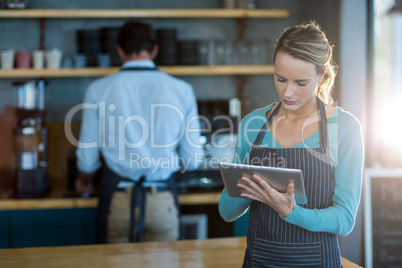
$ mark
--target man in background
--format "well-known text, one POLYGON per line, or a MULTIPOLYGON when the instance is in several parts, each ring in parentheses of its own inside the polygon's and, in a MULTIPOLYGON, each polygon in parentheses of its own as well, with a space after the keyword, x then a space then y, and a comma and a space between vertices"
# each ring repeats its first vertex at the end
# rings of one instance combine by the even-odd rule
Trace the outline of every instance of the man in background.
POLYGON ((84 101, 85 108, 83 112, 79 147, 77 151, 77 164, 80 174, 76 182, 76 190, 81 193, 89 193, 93 191, 92 182, 96 171, 101 168, 103 159, 99 201, 97 214, 96 243, 120 243, 140 241, 154 241, 175 240, 179 239, 179 211, 177 199, 177 190, 173 174, 181 169, 191 170, 197 168, 202 161, 203 155, 200 143, 200 129, 195 95, 190 84, 159 71, 152 60, 156 57, 158 50, 156 34, 149 25, 140 22, 128 21, 120 28, 118 38, 118 53, 123 62, 122 69, 116 73, 94 81, 87 90, 84 101))

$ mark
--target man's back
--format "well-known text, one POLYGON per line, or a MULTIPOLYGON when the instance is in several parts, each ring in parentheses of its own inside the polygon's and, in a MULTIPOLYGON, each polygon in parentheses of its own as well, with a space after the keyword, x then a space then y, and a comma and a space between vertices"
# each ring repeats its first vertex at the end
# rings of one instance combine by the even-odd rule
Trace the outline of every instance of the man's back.
POLYGON ((158 71, 152 61, 156 56, 158 51, 157 36, 150 25, 135 21, 127 21, 119 30, 117 51, 124 64, 120 72, 98 80, 91 84, 85 96, 79 145, 77 151, 77 164, 80 174, 75 183, 77 191, 81 193, 91 193, 93 189, 93 180, 96 172, 102 164, 99 158, 103 157, 105 165, 101 173, 96 229, 96 242, 101 243, 131 242, 139 241, 175 240, 179 238, 179 210, 177 188, 173 173, 181 168, 192 169, 202 162, 203 154, 199 145, 200 133, 196 101, 192 88, 189 84, 158 71), (139 220, 134 212, 139 207, 139 220), (126 182, 126 178, 137 182, 126 182))
MULTIPOLYGON (((83 123, 80 140, 83 144, 97 141, 105 161, 109 168, 121 176, 135 180, 144 175, 147 180, 159 180, 167 178, 182 165, 184 168, 193 169, 202 161, 202 151, 199 147, 199 131, 187 132, 186 128, 194 129, 199 128, 199 124, 195 96, 190 84, 154 69, 154 62, 147 60, 125 62, 121 71, 112 75, 100 79, 91 84, 87 92, 84 103, 96 104, 98 109, 84 109, 83 116, 83 123), (195 159, 198 151, 200 159, 195 159)), ((95 160, 99 158, 98 149, 80 149, 76 152, 79 158, 85 159, 85 163, 78 161, 79 169, 89 173, 94 171, 93 168, 101 165, 95 160)))

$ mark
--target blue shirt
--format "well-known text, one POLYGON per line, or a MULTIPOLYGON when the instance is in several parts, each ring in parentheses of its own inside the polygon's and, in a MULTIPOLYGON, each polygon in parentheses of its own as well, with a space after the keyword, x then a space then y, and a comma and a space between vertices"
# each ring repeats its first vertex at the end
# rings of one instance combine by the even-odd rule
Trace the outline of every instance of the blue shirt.
MULTIPOLYGON (((128 71, 119 72, 94 81, 89 87, 85 95, 79 145, 77 151, 77 165, 80 171, 91 174, 101 166, 100 155, 101 153, 107 166, 118 175, 136 181, 144 175, 147 181, 157 181, 169 179, 170 175, 180 169, 191 170, 196 168, 202 163, 203 151, 200 142, 200 127, 198 117, 196 98, 191 85, 181 80, 156 70, 128 71)), ((149 60, 127 61, 122 68, 137 67, 155 67, 154 63, 149 60)))
MULTIPOLYGON (((333 205, 327 208, 321 209, 309 209, 301 207, 297 205, 291 214, 283 220, 299 226, 311 231, 326 232, 342 235, 348 234, 353 228, 358 205, 360 200, 364 157, 364 147, 361 126, 357 119, 349 113, 337 107, 327 122, 329 149, 329 153, 334 173, 334 184, 333 205)), ((253 143, 266 120, 266 112, 270 110, 273 104, 255 111, 245 117, 241 123, 233 162, 247 164, 248 157, 253 143)), ((249 207, 252 201, 248 199, 228 197, 224 188, 219 205, 219 211, 224 220, 229 221, 235 220, 245 213, 249 207)), ((320 135, 318 131, 291 148, 320 148, 320 135)), ((268 129, 260 145, 271 148, 282 148, 276 141, 271 133, 268 129)))

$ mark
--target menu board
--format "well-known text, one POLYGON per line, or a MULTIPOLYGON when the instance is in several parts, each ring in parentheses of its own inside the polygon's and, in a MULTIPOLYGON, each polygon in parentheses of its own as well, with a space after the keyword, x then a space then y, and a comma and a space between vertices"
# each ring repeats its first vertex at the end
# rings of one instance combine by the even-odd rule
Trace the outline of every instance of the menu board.
POLYGON ((384 268, 402 268, 402 170, 379 170, 375 172, 370 172, 365 177, 365 190, 364 192, 365 200, 365 267, 384 268))

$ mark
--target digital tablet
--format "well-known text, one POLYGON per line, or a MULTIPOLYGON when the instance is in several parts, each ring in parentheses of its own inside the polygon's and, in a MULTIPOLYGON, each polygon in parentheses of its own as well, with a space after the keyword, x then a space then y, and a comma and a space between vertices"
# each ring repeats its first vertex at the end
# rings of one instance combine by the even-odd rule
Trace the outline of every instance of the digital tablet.
POLYGON ((283 193, 287 191, 287 187, 290 182, 294 182, 295 195, 296 203, 301 204, 306 204, 307 200, 305 192, 302 170, 296 169, 280 168, 250 165, 227 163, 219 163, 219 167, 228 196, 243 198, 239 195, 245 190, 237 186, 238 182, 242 182, 241 177, 245 176, 252 179, 254 174, 258 175, 265 179, 270 185, 272 187, 283 193))

